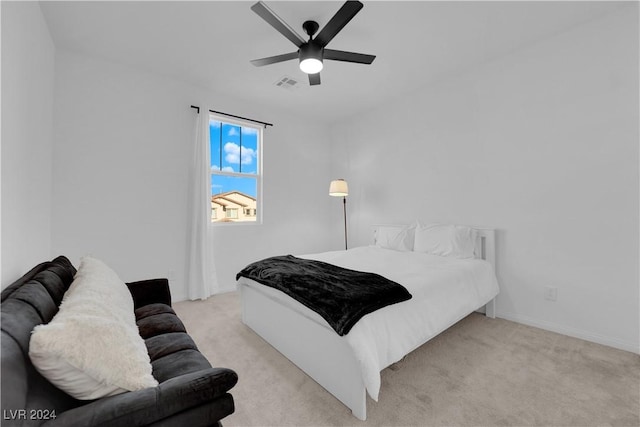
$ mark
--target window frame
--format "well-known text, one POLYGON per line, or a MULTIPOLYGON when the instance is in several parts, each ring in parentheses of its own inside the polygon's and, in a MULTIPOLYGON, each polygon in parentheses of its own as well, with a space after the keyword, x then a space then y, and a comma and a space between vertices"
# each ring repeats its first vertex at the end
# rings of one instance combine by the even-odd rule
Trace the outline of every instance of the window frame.
MULTIPOLYGON (((210 225, 215 227, 222 226, 253 225, 261 225, 263 220, 263 179, 264 171, 263 167, 264 145, 264 126, 251 122, 224 116, 209 112, 209 122, 216 121, 221 123, 221 129, 223 124, 228 124, 245 128, 251 128, 257 132, 257 139, 256 144, 257 148, 256 163, 257 172, 253 174, 242 172, 230 172, 222 170, 222 157, 218 169, 212 167, 212 153, 209 153, 209 158, 208 162, 210 170, 209 177, 209 203, 214 195, 211 186, 211 181, 215 175, 228 177, 249 178, 254 178, 256 181, 256 197, 255 220, 241 221, 223 221, 227 218, 226 214, 218 215, 217 221, 210 220, 210 225)), ((212 136, 209 130, 209 138, 212 136)))

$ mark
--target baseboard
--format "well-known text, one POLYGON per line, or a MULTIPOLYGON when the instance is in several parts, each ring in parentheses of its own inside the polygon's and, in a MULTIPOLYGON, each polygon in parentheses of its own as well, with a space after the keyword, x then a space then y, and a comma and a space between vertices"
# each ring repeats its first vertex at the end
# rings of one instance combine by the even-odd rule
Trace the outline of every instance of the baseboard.
POLYGON ((573 337, 627 351, 640 355, 640 343, 635 343, 604 336, 573 328, 560 325, 550 322, 542 321, 513 313, 498 312, 495 316, 501 318, 511 321, 573 337))
POLYGON ((234 282, 232 286, 221 287, 216 293, 217 294, 232 292, 237 290, 237 286, 234 282))

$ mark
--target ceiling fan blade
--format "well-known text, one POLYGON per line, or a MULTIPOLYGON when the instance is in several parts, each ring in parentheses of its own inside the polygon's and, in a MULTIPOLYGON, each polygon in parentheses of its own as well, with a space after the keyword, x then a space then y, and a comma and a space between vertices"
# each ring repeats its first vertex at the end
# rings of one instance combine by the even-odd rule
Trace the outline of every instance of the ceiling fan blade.
POLYGON ((297 59, 299 56, 298 52, 292 52, 290 53, 258 59, 249 61, 255 66, 263 66, 280 62, 289 61, 287 60, 297 59))
POLYGON ((351 52, 337 50, 327 49, 325 47, 323 58, 332 60, 365 64, 371 64, 376 57, 375 55, 371 55, 351 52))
POLYGON ((347 1, 330 20, 318 34, 314 40, 322 47, 326 46, 338 33, 363 7, 362 3, 358 1, 347 1))
POLYGON ((321 82, 320 77, 320 73, 315 73, 317 74, 309 74, 309 79, 310 85, 320 85, 321 82))
POLYGON ((251 7, 252 10, 278 31, 298 47, 307 42, 299 35, 285 22, 280 18, 261 1, 259 1, 251 7))

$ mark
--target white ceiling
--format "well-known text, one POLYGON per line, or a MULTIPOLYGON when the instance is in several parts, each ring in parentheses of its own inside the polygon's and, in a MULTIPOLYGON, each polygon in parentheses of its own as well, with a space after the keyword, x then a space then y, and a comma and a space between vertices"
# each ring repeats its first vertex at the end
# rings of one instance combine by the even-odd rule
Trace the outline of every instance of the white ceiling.
MULTIPOLYGON (((253 102, 281 107, 328 123, 359 112, 438 80, 446 75, 498 57, 624 6, 618 2, 569 1, 565 2, 542 2, 506 1, 492 2, 368 1, 359 13, 329 44, 329 48, 378 55, 372 65, 351 64, 326 60, 320 86, 309 86, 306 76, 298 68, 297 60, 257 68, 248 62, 253 59, 296 51, 295 46, 249 9, 255 1, 207 1, 185 2, 179 1, 105 2, 85 1, 53 2, 45 1, 41 5, 56 47, 103 58, 178 79, 253 102), (273 85, 284 76, 299 79, 304 85, 294 92, 273 85)), ((321 1, 266 1, 266 5, 303 36, 302 21, 313 19, 323 27, 343 2, 321 1)))

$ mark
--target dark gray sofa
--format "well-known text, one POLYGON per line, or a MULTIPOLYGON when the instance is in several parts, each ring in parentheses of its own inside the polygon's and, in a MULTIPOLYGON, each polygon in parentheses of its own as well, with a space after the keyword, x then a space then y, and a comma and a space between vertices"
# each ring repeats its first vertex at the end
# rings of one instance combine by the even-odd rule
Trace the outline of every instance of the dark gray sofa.
POLYGON ((141 336, 145 341, 152 364, 153 375, 159 383, 157 387, 134 391, 90 401, 76 400, 54 386, 38 373, 31 363, 28 354, 30 335, 36 325, 49 322, 57 312, 65 292, 72 282, 76 269, 66 257, 60 256, 51 261, 40 264, 1 292, 1 386, 2 426, 119 426, 124 427, 147 426, 172 426, 189 427, 219 425, 222 418, 234 412, 234 401, 229 391, 237 382, 236 372, 225 368, 214 368, 200 352, 171 307, 171 298, 167 279, 159 279, 128 283, 134 302, 136 319, 141 336))

